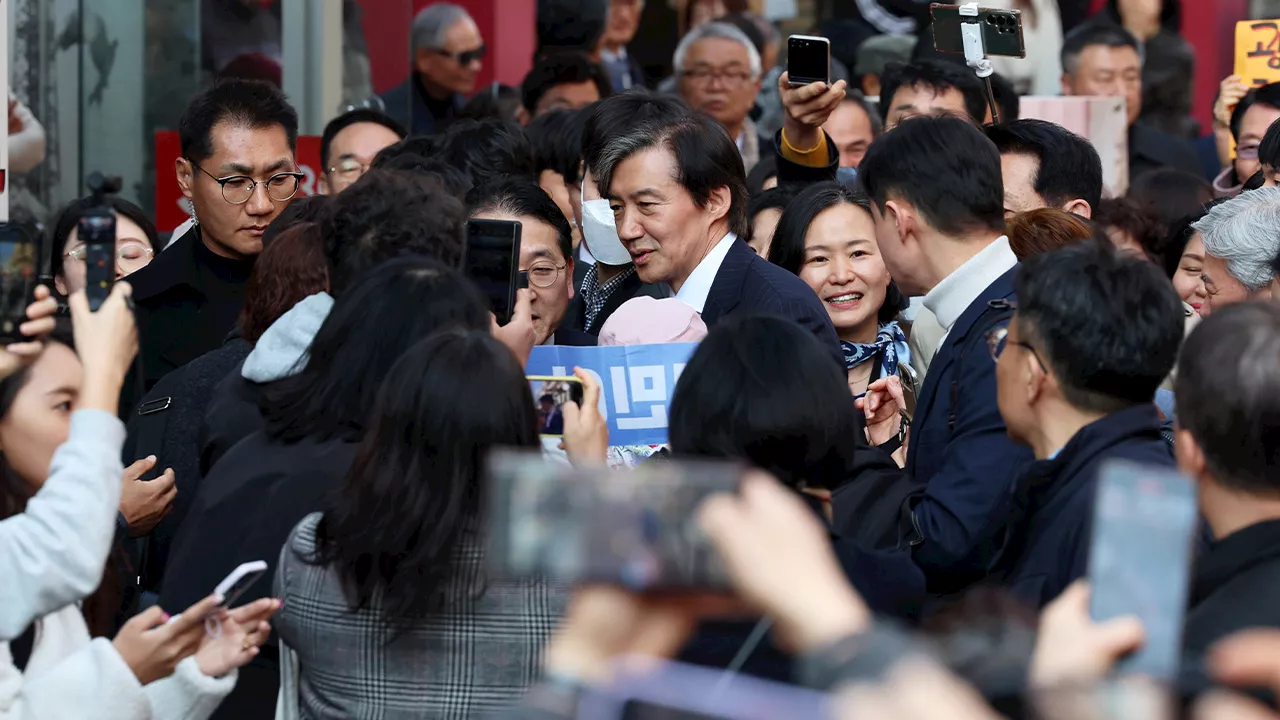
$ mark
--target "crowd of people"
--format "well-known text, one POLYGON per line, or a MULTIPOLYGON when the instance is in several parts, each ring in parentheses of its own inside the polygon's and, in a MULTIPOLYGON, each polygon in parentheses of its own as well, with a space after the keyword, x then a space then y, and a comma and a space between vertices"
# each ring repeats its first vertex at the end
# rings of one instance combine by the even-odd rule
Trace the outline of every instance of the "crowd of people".
POLYGON ((196 222, 166 244, 142 210, 117 198, 116 283, 107 302, 91 313, 79 221, 97 201, 74 201, 48 225, 49 285, 37 288, 18 341, 0 352, 0 719, 612 718, 628 696, 638 717, 803 717, 811 710, 839 718, 1276 718, 1280 676, 1280 84, 1250 89, 1227 77, 1215 113, 1211 184, 1192 145, 1142 111, 1161 23, 1136 38, 1130 2, 1069 30, 1041 16, 1034 32, 1058 42, 1063 92, 1126 97, 1132 184, 1123 198, 1104 189, 1101 157, 1089 141, 1052 122, 1017 118, 1017 95, 1045 83, 1019 65, 994 119, 983 84, 963 64, 911 57, 913 44, 887 35, 866 40, 870 56, 906 55, 831 81, 793 87, 778 64, 778 30, 727 2, 690 2, 667 91, 654 91, 627 52, 644 0, 614 0, 548 34, 514 102, 474 84, 486 47, 475 22, 458 5, 430 4, 412 26, 413 73, 382 105, 336 116, 321 137, 322 194, 299 198, 298 115, 275 86, 228 79, 195 94, 182 115, 176 177, 196 222), (488 458, 504 448, 608 478, 711 460, 741 468, 739 487, 673 509, 720 559, 723 585, 655 590, 591 578, 494 574, 488 458), (1171 640, 1178 671, 1158 678, 1129 675, 1124 659, 1151 639, 1153 617, 1092 615, 1090 574, 1100 478, 1117 461, 1183 474, 1194 490, 1198 520, 1178 638, 1171 640), (612 386, 580 368, 581 403, 532 392, 524 370, 537 346, 650 345, 697 342, 673 389, 664 446, 617 446, 601 408, 612 386), (469 220, 519 222, 521 287, 504 324, 464 269, 469 220), (265 560, 266 576, 226 597, 213 590, 239 565, 265 560), (634 695, 654 675, 665 692, 634 695))

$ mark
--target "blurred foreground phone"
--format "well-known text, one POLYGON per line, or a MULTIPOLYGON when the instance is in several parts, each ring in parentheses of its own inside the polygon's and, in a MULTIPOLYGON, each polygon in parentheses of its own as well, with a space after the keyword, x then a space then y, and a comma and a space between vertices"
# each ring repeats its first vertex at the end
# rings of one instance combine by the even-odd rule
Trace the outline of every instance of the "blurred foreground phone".
POLYGON ((823 692, 722 670, 675 662, 660 662, 632 668, 620 667, 610 683, 588 688, 580 699, 578 717, 605 720, 757 720, 774 720, 780 718, 832 718, 832 701, 823 692))
MULTIPOLYGON (((1017 10, 979 8, 976 20, 981 26, 985 56, 1025 57, 1021 12, 1017 10)), ((934 3, 930 5, 935 49, 940 52, 965 54, 962 27, 965 20, 972 21, 976 18, 962 18, 959 5, 934 3)))
POLYGON ((540 454, 497 451, 490 456, 486 472, 489 509, 488 561, 495 576, 507 579, 547 577, 568 583, 587 581, 612 583, 638 590, 667 589, 728 589, 730 585, 720 559, 698 526, 695 513, 704 499, 713 494, 736 491, 743 471, 737 464, 705 462, 649 462, 633 470, 579 468, 546 459, 540 454))
POLYGON ((116 217, 114 209, 104 203, 85 212, 78 221, 77 228, 78 238, 85 248, 86 284, 85 288, 86 296, 90 309, 96 312, 110 295, 116 276, 116 217))
POLYGON ((223 579, 216 588, 214 592, 224 598, 222 605, 226 607, 232 607, 233 603, 267 571, 268 567, 267 562, 259 560, 243 563, 236 568, 223 579))
POLYGON ((570 401, 581 406, 584 390, 581 382, 577 377, 535 376, 527 376, 539 418, 539 434, 545 437, 563 437, 564 423, 563 406, 570 401))
POLYGON ((1100 472, 1094 511, 1089 566, 1091 616, 1098 621, 1131 614, 1141 619, 1147 636, 1142 648, 1119 662, 1116 670, 1122 674, 1140 674, 1167 681, 1176 680, 1182 654, 1182 634, 1193 550, 1198 524, 1197 500, 1191 481, 1173 469, 1149 467, 1122 461, 1105 462, 1100 472))
POLYGON ((827 38, 814 36, 793 35, 788 38, 787 65, 789 84, 794 87, 806 85, 816 82, 830 83, 830 43, 827 38))
POLYGON ((34 299, 34 289, 38 282, 39 234, 36 229, 25 224, 6 222, 0 224, 0 344, 26 341, 19 329, 22 323, 26 321, 26 308, 34 299))
POLYGON ((520 285, 518 269, 522 226, 519 221, 469 220, 467 224, 467 243, 464 265, 466 275, 476 282, 489 301, 490 307, 500 325, 504 325, 510 320, 515 302, 516 291, 520 285))

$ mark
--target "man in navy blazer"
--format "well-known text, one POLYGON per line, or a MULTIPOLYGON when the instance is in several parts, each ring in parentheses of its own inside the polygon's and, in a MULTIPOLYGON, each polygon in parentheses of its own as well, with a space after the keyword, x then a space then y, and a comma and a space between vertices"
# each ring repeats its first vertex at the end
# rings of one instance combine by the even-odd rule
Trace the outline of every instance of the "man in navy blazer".
MULTIPOLYGON (((970 123, 957 117, 921 117, 907 120, 873 144, 859 167, 859 180, 871 202, 879 249, 894 279, 906 295, 925 295, 924 306, 936 315, 945 332, 918 397, 905 469, 926 488, 912 513, 922 540, 913 548, 916 562, 925 572, 931 594, 954 594, 983 577, 998 554, 1015 482, 1033 458, 1030 450, 1011 441, 997 407, 995 365, 985 345, 985 334, 1011 317, 1017 261, 1004 235, 1001 159, 995 145, 970 123)), ((885 380, 871 385, 872 398, 882 396, 885 380)))
MULTIPOLYGON (((814 334, 843 368, 843 354, 833 327, 816 294, 799 278, 756 255, 743 239, 748 231, 747 198, 744 167, 737 146, 717 122, 705 115, 689 113, 676 116, 667 115, 634 126, 608 140, 593 169, 602 194, 613 207, 619 239, 625 244, 643 283, 666 283, 674 295, 698 311, 709 328, 727 316, 738 314, 767 314, 793 320, 814 334)), ((629 102, 625 94, 602 102, 629 102)))

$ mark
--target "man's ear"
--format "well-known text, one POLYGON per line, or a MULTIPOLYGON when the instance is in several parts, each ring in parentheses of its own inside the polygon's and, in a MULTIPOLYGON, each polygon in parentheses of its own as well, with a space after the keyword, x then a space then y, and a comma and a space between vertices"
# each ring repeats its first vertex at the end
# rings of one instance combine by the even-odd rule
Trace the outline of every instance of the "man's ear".
POLYGON ((193 173, 194 169, 190 161, 180 156, 175 162, 175 172, 178 183, 183 196, 189 199, 193 197, 193 190, 194 178, 193 173))
POLYGON ((1061 91, 1061 95, 1066 96, 1070 96, 1074 95, 1070 74, 1064 72, 1060 79, 1061 91))
POLYGON ((322 172, 319 176, 318 183, 319 194, 324 195, 330 195, 330 190, 327 178, 327 173, 322 172))
POLYGON ((1185 474, 1198 481, 1207 474, 1207 462, 1202 449, 1191 433, 1178 425, 1175 429, 1175 441, 1174 446, 1175 456, 1179 469, 1185 474))
POLYGON ((1092 209, 1088 202, 1080 198, 1076 198, 1069 201, 1060 208, 1065 212, 1070 213, 1086 219, 1092 219, 1092 209))
POLYGON ((714 219, 719 220, 728 216, 731 208, 732 199, 732 195, 728 186, 722 186, 711 191, 707 204, 707 209, 714 219))
POLYGON ((900 244, 907 244, 909 238, 915 237, 916 223, 913 209, 908 205, 897 200, 887 200, 884 204, 883 214, 886 220, 893 223, 897 233, 900 244))

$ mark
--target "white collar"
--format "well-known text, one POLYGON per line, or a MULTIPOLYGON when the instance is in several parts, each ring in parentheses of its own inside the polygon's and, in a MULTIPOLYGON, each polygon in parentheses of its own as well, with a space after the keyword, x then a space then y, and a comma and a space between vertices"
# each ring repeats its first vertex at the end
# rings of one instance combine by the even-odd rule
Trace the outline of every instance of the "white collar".
POLYGON ((611 51, 606 48, 601 47, 601 59, 607 62, 612 62, 624 60, 628 58, 626 46, 622 46, 616 53, 611 51))
POLYGON ((935 314, 940 324, 948 333, 961 314, 998 278, 1017 264, 1018 260, 1010 248, 1007 236, 1002 235, 946 277, 925 296, 923 305, 935 314))
POLYGON ((709 293, 722 264, 737 237, 734 233, 730 232, 715 245, 689 275, 675 296, 699 313, 703 312, 709 293))

